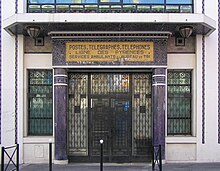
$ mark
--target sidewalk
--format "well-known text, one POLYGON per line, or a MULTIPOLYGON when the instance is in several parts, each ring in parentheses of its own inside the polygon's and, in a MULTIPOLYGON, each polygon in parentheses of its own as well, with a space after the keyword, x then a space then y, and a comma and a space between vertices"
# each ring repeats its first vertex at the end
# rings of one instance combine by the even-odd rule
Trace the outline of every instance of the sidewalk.
MULTIPOLYGON (((183 163, 179 164, 164 164, 163 167, 163 171, 220 171, 220 163, 183 163)), ((140 163, 128 163, 124 164, 108 163, 104 163, 103 171, 151 171, 151 169, 152 169, 150 164, 140 163)), ((64 165, 53 165, 53 171, 98 171, 100 170, 99 165, 98 163, 70 163, 72 164, 64 165)), ((24 164, 20 166, 20 171, 49 171, 49 169, 48 165, 44 164, 24 164)))

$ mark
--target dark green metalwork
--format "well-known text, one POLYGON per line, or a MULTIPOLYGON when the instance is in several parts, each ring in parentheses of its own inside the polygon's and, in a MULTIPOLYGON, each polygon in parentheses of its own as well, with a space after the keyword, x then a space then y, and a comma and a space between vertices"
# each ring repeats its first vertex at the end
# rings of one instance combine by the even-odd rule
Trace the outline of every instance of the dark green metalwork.
POLYGON ((99 140, 102 139, 104 140, 103 148, 104 156, 108 156, 110 161, 116 156, 130 156, 131 148, 130 150, 131 143, 130 139, 131 137, 130 126, 131 128, 130 96, 130 75, 126 73, 95 73, 91 75, 91 137, 91 155, 96 156, 100 155, 100 145, 99 140))
POLYGON ((52 94, 52 70, 28 70, 28 105, 29 118, 28 133, 30 135, 52 135, 53 131, 53 115, 52 94))
POLYGON ((131 146, 130 139, 131 134, 130 129, 131 122, 130 111, 129 101, 123 98, 119 98, 115 99, 113 98, 109 99, 92 99, 92 113, 91 111, 92 119, 92 125, 91 129, 92 137, 92 155, 100 155, 100 149, 99 151, 100 145, 99 140, 102 139, 104 140, 104 155, 109 156, 109 158, 116 156, 129 156, 131 151, 130 146, 131 146))
POLYGON ((69 156, 86 156, 91 157, 87 160, 92 160, 100 156, 100 139, 104 140, 103 148, 104 160, 109 161, 129 161, 134 157, 139 156, 150 156, 151 154, 152 111, 151 92, 151 73, 133 73, 120 73, 69 73, 69 143, 69 156))
POLYGON ((168 93, 168 99, 167 103, 168 112, 167 131, 168 135, 172 135, 185 134, 190 135, 192 134, 191 125, 191 112, 192 98, 191 71, 189 70, 168 70, 168 77, 167 81, 168 93))
POLYGON ((109 74, 95 73, 97 74, 92 74, 91 79, 92 88, 91 90, 91 94, 96 95, 101 94, 99 95, 109 94, 109 95, 113 93, 113 94, 118 93, 129 93, 129 74, 109 74))
POLYGON ((152 85, 151 80, 151 73, 144 73, 140 74, 133 74, 132 81, 133 88, 132 95, 132 104, 133 112, 132 117, 133 123, 132 128, 133 126, 133 155, 149 155, 151 154, 152 134, 152 114, 151 85, 152 85))
POLYGON ((69 76, 69 110, 68 117, 69 129, 68 133, 69 141, 69 155, 78 155, 83 156, 88 155, 88 74, 81 73, 81 74, 70 73, 69 76))

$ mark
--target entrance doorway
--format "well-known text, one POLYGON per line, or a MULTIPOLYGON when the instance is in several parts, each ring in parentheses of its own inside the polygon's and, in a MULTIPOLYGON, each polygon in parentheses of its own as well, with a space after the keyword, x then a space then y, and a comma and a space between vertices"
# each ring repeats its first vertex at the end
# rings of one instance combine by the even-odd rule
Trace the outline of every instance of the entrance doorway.
POLYGON ((130 150, 131 144, 131 127, 130 104, 130 100, 125 98, 108 98, 110 99, 105 98, 101 99, 92 99, 91 122, 91 155, 94 156, 100 155, 100 144, 99 140, 102 139, 104 140, 104 147, 103 151, 105 156, 107 156, 107 160, 111 161, 114 160, 114 157, 121 156, 127 157, 130 156, 131 148, 130 150))
POLYGON ((69 116, 68 120, 69 124, 69 130, 68 137, 69 146, 68 151, 70 156, 74 158, 74 161, 81 160, 98 162, 100 153, 100 139, 104 139, 104 156, 105 162, 121 162, 142 161, 146 161, 151 154, 151 143, 152 135, 151 127, 152 123, 151 118, 152 118, 151 91, 151 73, 73 73, 69 73, 69 116))

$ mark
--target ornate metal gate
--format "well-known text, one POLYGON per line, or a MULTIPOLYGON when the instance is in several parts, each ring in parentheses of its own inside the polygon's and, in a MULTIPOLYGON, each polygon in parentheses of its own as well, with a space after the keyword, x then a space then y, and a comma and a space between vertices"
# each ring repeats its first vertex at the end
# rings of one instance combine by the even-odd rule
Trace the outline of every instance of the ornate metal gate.
POLYGON ((69 155, 82 156, 88 156, 88 159, 94 158, 100 155, 100 145, 99 140, 104 139, 104 155, 108 161, 117 161, 124 158, 127 162, 138 156, 140 160, 145 156, 150 155, 151 137, 151 73, 138 73, 134 74, 128 73, 102 73, 78 74, 70 73, 69 76, 69 149, 69 155))
POLYGON ((69 76, 69 107, 68 120, 69 126, 68 124, 69 129, 68 133, 69 145, 69 155, 75 155, 84 156, 88 155, 88 74, 78 74, 70 73, 69 76))
POLYGON ((131 120, 130 103, 131 99, 130 92, 131 91, 129 81, 130 83, 130 75, 126 73, 121 74, 115 73, 97 73, 95 74, 91 74, 91 117, 90 121, 91 127, 91 155, 96 156, 100 154, 100 145, 99 140, 102 139, 104 140, 104 155, 108 157, 110 161, 117 156, 130 156, 131 148, 131 120))
POLYGON ((151 153, 152 137, 152 105, 151 94, 152 96, 151 89, 151 74, 149 73, 137 73, 139 74, 134 73, 132 79, 132 83, 133 87, 132 92, 132 118, 133 122, 132 129, 133 134, 132 139, 133 140, 132 144, 132 148, 133 156, 141 156, 146 155, 150 157, 151 153))

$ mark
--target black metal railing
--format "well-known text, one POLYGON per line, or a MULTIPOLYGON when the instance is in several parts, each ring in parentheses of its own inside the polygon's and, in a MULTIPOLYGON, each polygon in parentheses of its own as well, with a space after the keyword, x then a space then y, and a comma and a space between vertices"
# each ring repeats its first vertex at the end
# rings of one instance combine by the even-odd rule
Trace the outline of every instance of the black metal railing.
POLYGON ((52 171, 52 143, 49 143, 49 171, 52 171))
POLYGON ((100 143, 100 171, 103 171, 103 144, 104 142, 101 138, 100 143))
POLYGON ((60 4, 50 3, 52 4, 32 3, 28 3, 27 8, 27 12, 30 13, 193 13, 193 4, 168 4, 170 5, 164 4, 144 4, 138 3, 131 4, 111 3, 107 4, 89 3, 77 3, 65 4, 67 3, 60 4))
POLYGON ((1 165, 1 171, 7 171, 7 168, 8 170, 10 166, 10 170, 14 170, 19 171, 19 144, 16 144, 16 145, 8 147, 2 147, 1 165), (6 165, 5 164, 5 157, 8 158, 8 161, 6 165), (16 160, 16 161, 13 160, 17 159, 16 160))
POLYGON ((152 171, 159 170, 157 171, 162 171, 162 162, 161 149, 161 145, 156 145, 158 146, 153 146, 152 149, 152 171))

